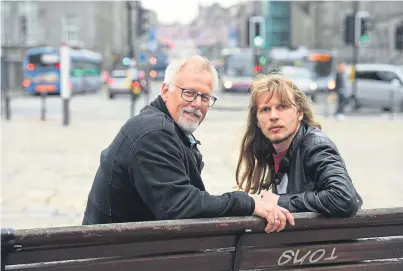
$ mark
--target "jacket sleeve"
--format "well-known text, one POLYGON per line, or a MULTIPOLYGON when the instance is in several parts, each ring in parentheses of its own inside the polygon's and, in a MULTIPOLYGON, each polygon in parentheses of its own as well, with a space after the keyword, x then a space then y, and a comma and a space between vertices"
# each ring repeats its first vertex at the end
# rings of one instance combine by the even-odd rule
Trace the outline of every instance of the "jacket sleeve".
POLYGON ((251 215, 254 210, 254 200, 244 192, 239 191, 227 193, 220 196, 214 196, 193 186, 186 171, 185 166, 186 161, 181 149, 180 142, 167 132, 158 130, 150 132, 141 138, 133 147, 134 157, 130 173, 132 181, 146 205, 155 214, 156 220, 198 218, 206 218, 228 216, 242 216, 251 215))
POLYGON ((316 212, 328 217, 349 217, 355 215, 360 207, 361 203, 361 199, 356 190, 348 174, 344 163, 338 152, 334 146, 324 138, 318 138, 317 142, 308 148, 304 157, 304 168, 305 172, 311 181, 315 183, 316 187, 315 191, 309 191, 297 194, 291 194, 281 195, 279 199, 279 205, 293 212, 316 212))

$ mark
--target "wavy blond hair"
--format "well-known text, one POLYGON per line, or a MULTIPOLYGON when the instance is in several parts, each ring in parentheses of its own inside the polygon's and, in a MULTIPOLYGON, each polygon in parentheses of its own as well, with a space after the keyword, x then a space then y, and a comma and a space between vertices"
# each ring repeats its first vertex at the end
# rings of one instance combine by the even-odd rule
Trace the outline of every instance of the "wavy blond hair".
POLYGON ((273 147, 268 141, 258 126, 256 102, 258 95, 266 92, 271 93, 270 99, 275 94, 284 104, 296 106, 300 112, 304 112, 302 121, 309 125, 317 127, 321 130, 321 125, 315 121, 312 109, 312 103, 310 98, 306 96, 304 92, 298 89, 294 83, 283 75, 274 72, 269 74, 257 76, 253 81, 251 88, 251 93, 246 130, 241 143, 240 153, 236 170, 236 182, 239 189, 252 194, 259 192, 262 186, 269 188, 272 182, 271 178, 273 168, 269 165, 268 160, 269 155, 274 151, 273 147))

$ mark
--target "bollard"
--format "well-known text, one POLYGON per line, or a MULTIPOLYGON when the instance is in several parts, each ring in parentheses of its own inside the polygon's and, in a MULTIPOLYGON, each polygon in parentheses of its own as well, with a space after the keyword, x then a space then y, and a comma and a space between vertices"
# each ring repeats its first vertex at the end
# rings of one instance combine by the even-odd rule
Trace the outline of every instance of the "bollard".
POLYGON ((327 117, 325 118, 329 117, 329 101, 330 93, 328 92, 327 91, 324 97, 324 117, 327 117))
POLYGON ((46 104, 47 92, 41 92, 40 97, 41 95, 41 120, 44 121, 46 120, 46 104))
POLYGON ((8 89, 7 91, 4 98, 5 98, 5 114, 6 120, 10 120, 11 118, 10 101, 10 97, 8 89))
POLYGON ((63 99, 63 126, 65 126, 69 125, 70 121, 70 116, 69 105, 70 99, 63 99))
POLYGON ((131 95, 129 96, 131 96, 130 111, 130 117, 133 117, 134 116, 135 104, 135 96, 132 92, 131 95))
POLYGON ((391 89, 389 93, 389 99, 390 115, 390 119, 393 120, 394 120, 394 111, 395 109, 394 110, 395 105, 394 107, 395 93, 395 89, 391 89))

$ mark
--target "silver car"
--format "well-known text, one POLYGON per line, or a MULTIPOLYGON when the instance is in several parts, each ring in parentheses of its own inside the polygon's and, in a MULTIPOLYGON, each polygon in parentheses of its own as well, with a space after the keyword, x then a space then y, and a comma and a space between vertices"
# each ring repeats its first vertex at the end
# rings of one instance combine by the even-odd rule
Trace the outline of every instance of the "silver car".
POLYGON ((357 64, 355 75, 357 83, 357 89, 355 94, 353 91, 352 81, 348 86, 347 91, 347 95, 351 109, 368 108, 377 108, 385 110, 391 110, 403 112, 403 69, 398 66, 383 64, 357 64))
POLYGON ((118 94, 125 94, 127 95, 131 93, 131 81, 128 77, 127 72, 127 70, 122 69, 120 70, 113 70, 108 81, 108 94, 110 99, 112 99, 118 94))

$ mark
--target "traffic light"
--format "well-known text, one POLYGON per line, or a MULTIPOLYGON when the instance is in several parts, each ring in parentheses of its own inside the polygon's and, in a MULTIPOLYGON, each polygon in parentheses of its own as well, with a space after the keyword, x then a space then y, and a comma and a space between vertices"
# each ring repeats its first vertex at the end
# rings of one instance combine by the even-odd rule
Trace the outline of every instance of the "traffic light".
POLYGON ((254 72, 256 73, 260 73, 262 71, 262 67, 264 67, 267 61, 267 58, 263 55, 259 54, 255 54, 254 59, 254 72))
POLYGON ((350 14, 345 17, 344 26, 344 40, 345 44, 350 44, 358 46, 363 45, 368 42, 370 38, 369 33, 372 27, 372 20, 368 13, 363 11, 360 11, 355 14, 350 14))
POLYGON ((130 61, 131 61, 129 57, 124 57, 122 60, 122 64, 126 66, 129 66, 130 65, 130 61))
POLYGON ((344 24, 344 40, 345 44, 353 44, 354 42, 354 37, 355 23, 355 19, 354 15, 350 15, 352 14, 346 16, 344 24))
POLYGON ((396 27, 395 38, 395 49, 398 50, 403 51, 403 21, 401 24, 396 27))
POLYGON ((137 26, 136 33, 138 37, 140 37, 144 34, 148 32, 149 27, 148 16, 149 10, 142 8, 144 7, 138 6, 137 17, 137 26))
POLYGON ((266 64, 267 60, 267 58, 265 56, 261 55, 258 60, 260 65, 262 65, 262 66, 266 64))
POLYGON ((360 11, 356 13, 355 22, 355 45, 357 46, 362 45, 368 42, 370 38, 368 32, 371 30, 372 26, 372 20, 367 12, 360 11))
POLYGON ((265 36, 265 21, 264 17, 260 16, 255 16, 249 19, 248 31, 249 33, 249 46, 262 47, 264 46, 265 36))

